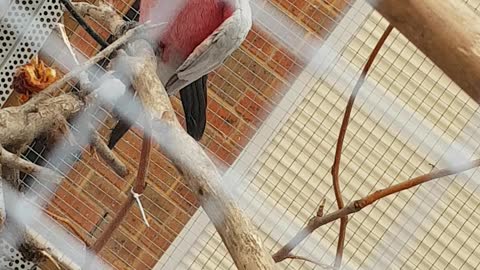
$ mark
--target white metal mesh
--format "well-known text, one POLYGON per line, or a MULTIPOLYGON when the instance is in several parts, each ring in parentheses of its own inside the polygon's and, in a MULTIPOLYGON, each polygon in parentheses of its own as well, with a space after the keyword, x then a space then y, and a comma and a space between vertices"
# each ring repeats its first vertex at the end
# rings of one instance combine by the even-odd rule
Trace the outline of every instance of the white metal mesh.
MULTIPOLYGON (((333 163, 334 149, 347 98, 363 65, 388 23, 364 1, 357 1, 327 42, 328 49, 318 47, 319 55, 294 84, 303 88, 304 97, 295 105, 290 102, 280 102, 281 111, 287 112, 284 119, 275 121, 270 118, 262 127, 266 138, 262 139, 262 129, 228 174, 242 180, 244 189, 239 195, 243 207, 260 228, 266 246, 274 252, 294 235, 316 211, 322 198, 327 197, 326 213, 336 210, 330 171, 333 163), (254 157, 247 155, 248 151, 256 153, 254 157), (277 123, 279 127, 268 126, 277 123)), ((346 137, 340 176, 343 195, 347 202, 387 186, 453 163, 478 157, 478 126, 480 122, 478 105, 464 93, 437 67, 400 34, 395 30, 390 36, 377 59, 365 85, 360 91, 346 137)), ((477 269, 480 265, 480 246, 478 176, 478 170, 472 170, 455 177, 448 177, 390 197, 354 215, 348 225, 344 264, 346 269, 477 269)), ((211 224, 205 226, 205 216, 198 213, 158 265, 156 269, 234 269, 233 263, 211 224)), ((320 228, 293 252, 329 265, 333 262, 338 234, 338 222, 320 228)), ((310 263, 297 261, 280 263, 286 269, 322 269, 310 263)), ((478 6, 478 1, 467 3, 478 6)))
POLYGON ((13 0, 0 18, 0 106, 1 108, 12 92, 11 86, 13 81, 13 76, 18 66, 26 64, 40 49, 58 20, 63 14, 61 6, 57 0, 13 0))
MULTIPOLYGON (((333 149, 346 99, 354 81, 372 48, 386 26, 386 22, 363 1, 357 1, 335 31, 324 29, 329 37, 325 47, 311 27, 306 30, 292 20, 293 14, 300 18, 316 19, 310 13, 281 7, 278 1, 252 1, 256 26, 272 35, 295 55, 313 60, 294 83, 283 78, 281 87, 291 88, 225 178, 226 188, 233 189, 241 199, 241 204, 259 227, 267 247, 273 251, 288 240, 314 213, 321 199, 327 194, 327 211, 335 210, 329 171, 333 160, 333 149), (318 57, 311 56, 319 50, 318 57), (317 43, 311 41, 315 35, 317 43)), ((470 158, 477 148, 478 107, 436 67, 395 31, 383 49, 369 78, 368 85, 362 89, 347 136, 342 165, 341 183, 346 201, 357 198, 373 190, 447 164, 459 155, 470 158)), ((478 233, 479 217, 476 213, 479 202, 475 182, 469 179, 477 177, 477 171, 456 177, 454 183, 450 178, 385 200, 355 215, 349 225, 344 263, 348 269, 416 269, 473 269, 479 266, 478 233)), ((169 238, 188 215, 178 205, 191 205, 178 190, 161 182, 171 174, 163 163, 152 162, 151 170, 158 173, 149 180, 148 193, 142 198, 150 219, 166 226, 147 229, 127 223, 114 237, 103 255, 117 269, 148 269, 150 261, 158 259, 158 250, 163 252, 173 240, 169 238), (153 196, 151 187, 159 183, 167 185, 165 194, 153 196), (177 206, 167 212, 168 220, 153 213, 166 205, 177 206), (151 249, 139 256, 137 242, 142 242, 151 249), (158 238, 167 238, 164 243, 158 245, 158 238)), ((212 225, 204 228, 208 221, 202 213, 197 213, 194 219, 162 258, 157 269, 230 269, 233 264, 212 225)), ((71 174, 81 175, 79 183, 66 179, 68 189, 63 193, 78 194, 82 188, 81 198, 107 198, 112 205, 121 203, 125 190, 113 190, 105 179, 108 169, 101 170, 87 159, 81 159, 73 166, 70 160, 60 160, 56 165, 67 168, 71 174), (77 169, 77 164, 93 172, 87 176, 77 169)), ((338 228, 336 224, 321 228, 294 252, 329 264, 332 260, 338 228)), ((245 68, 254 70, 258 64, 239 57, 228 60, 231 64, 218 71, 218 76, 233 84, 234 91, 242 87, 253 89, 259 84, 273 84, 269 77, 234 73, 235 69, 245 68)), ((93 242, 114 214, 110 209, 90 209, 88 205, 74 214, 73 221, 91 223, 94 216, 101 216, 93 231, 81 230, 93 242)), ((43 42, 34 35, 43 34, 34 26, 28 35, 7 32, 15 49, 3 54, 13 61, 24 38, 32 37, 36 49, 43 42)), ((225 92, 226 84, 217 85, 213 82, 209 92, 210 98, 226 97, 221 102, 238 101, 233 94, 225 92)), ((134 165, 138 137, 137 133, 125 139, 125 149, 134 149, 123 158, 134 165)), ((270 44, 266 43, 254 53, 243 47, 235 54, 258 58, 265 57, 270 44)), ((295 262, 280 264, 287 269, 312 269, 312 264, 295 262)), ((53 166, 48 157, 33 145, 29 152, 36 154, 38 160, 53 166)), ((76 32, 71 37, 80 39, 92 48, 99 47, 76 32)), ((15 67, 11 66, 0 78, 6 78, 6 88, 15 67)), ((335 11, 323 10, 325 19, 336 20, 335 11)), ((51 57, 61 66, 64 60, 55 50, 51 57)), ((134 208, 127 221, 139 219, 138 209, 134 208)), ((102 123, 105 117, 104 113, 94 116, 94 122, 102 123)), ((232 139, 226 136, 209 138, 212 142, 232 139)), ((479 1, 467 1, 474 9, 480 5, 479 1)), ((54 228, 44 225, 51 234, 58 234, 54 228)), ((218 116, 222 112, 210 109, 210 115, 218 116)), ((321 6, 319 1, 307 2, 313 6, 321 6)), ((56 16, 55 11, 41 17, 56 16)), ((69 246, 69 255, 77 250, 69 246)), ((32 50, 25 59, 34 55, 32 50)), ((19 58, 18 64, 26 63, 19 58)), ((36 20, 30 25, 39 25, 36 20)))

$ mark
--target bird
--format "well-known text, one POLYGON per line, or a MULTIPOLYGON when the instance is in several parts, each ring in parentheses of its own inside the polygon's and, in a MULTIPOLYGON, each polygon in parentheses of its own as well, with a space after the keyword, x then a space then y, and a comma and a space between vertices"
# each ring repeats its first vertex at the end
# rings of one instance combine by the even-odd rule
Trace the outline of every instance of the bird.
MULTIPOLYGON (((174 95, 180 92, 180 97, 184 112, 187 133, 197 141, 202 138, 206 126, 208 74, 220 66, 234 51, 238 49, 247 36, 252 26, 252 11, 248 0, 142 0, 140 4, 140 23, 148 22, 163 26, 156 28, 154 33, 149 34, 150 41, 157 46, 157 73, 168 94, 174 95)), ((108 145, 112 149, 131 125, 126 121, 120 121, 112 130, 108 145)))

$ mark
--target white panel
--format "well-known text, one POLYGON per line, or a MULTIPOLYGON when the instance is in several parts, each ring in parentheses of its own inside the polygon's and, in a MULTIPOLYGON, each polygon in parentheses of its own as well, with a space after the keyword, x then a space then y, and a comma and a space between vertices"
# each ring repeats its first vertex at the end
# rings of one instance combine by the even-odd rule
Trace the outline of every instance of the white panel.
MULTIPOLYGON (((348 202, 374 191, 449 164, 477 158, 480 141, 477 136, 480 123, 477 105, 420 52, 397 31, 393 31, 377 59, 366 83, 358 97, 346 138, 341 165, 341 183, 344 199, 348 202)), ((241 167, 236 173, 243 176, 245 191, 239 194, 239 202, 258 227, 268 249, 275 251, 292 237, 316 211, 319 202, 326 196, 326 213, 336 209, 330 174, 337 137, 346 102, 358 75, 372 49, 388 24, 376 13, 371 13, 352 38, 334 44, 333 51, 339 55, 326 57, 329 63, 317 63, 316 67, 305 70, 304 74, 318 74, 315 85, 308 89, 296 108, 286 107, 282 111, 289 111, 275 133, 265 144, 254 141, 250 144, 262 150, 255 157, 249 156, 237 162, 232 170, 241 167), (241 161, 250 164, 247 168, 240 166, 241 161)), ((480 262, 480 224, 478 184, 480 174, 478 170, 472 170, 455 177, 448 177, 387 198, 352 216, 348 226, 344 261, 345 269, 477 269, 480 262)), ((209 224, 204 231, 193 223, 181 236, 195 239, 180 259, 180 264, 168 269, 236 269, 213 227, 209 224)), ((294 252, 326 264, 332 264, 338 235, 338 222, 321 227, 294 252)), ((279 264, 286 269, 314 269, 313 264, 294 261, 279 264)), ((360 16, 368 7, 358 1, 347 16, 360 16)), ((344 18, 342 28, 350 22, 344 18)), ((174 252, 168 256, 176 257, 174 252)))

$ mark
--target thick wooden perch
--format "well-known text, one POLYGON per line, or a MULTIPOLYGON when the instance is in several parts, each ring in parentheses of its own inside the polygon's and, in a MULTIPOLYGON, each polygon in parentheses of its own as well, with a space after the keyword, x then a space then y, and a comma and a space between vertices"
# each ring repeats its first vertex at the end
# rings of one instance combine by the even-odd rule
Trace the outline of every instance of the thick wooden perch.
POLYGON ((36 138, 52 130, 60 123, 64 123, 64 119, 67 119, 79 111, 84 105, 78 98, 71 94, 64 94, 53 98, 39 101, 35 103, 30 102, 24 105, 16 107, 11 107, 0 110, 0 144, 8 150, 11 146, 17 149, 23 145, 30 144, 36 138))
POLYGON ((126 63, 131 69, 133 75, 132 82, 137 91, 146 111, 150 114, 152 130, 152 136, 158 144, 160 149, 173 163, 183 175, 186 182, 197 198, 216 228, 235 263, 238 269, 274 269, 273 259, 263 246, 262 242, 258 236, 255 228, 249 219, 223 189, 220 184, 221 176, 213 163, 196 141, 188 135, 177 120, 168 96, 156 73, 156 61, 153 50, 146 41, 137 41, 130 45, 128 51, 133 56, 122 56, 127 58, 116 63, 126 63))
POLYGON ((427 56, 470 96, 478 103, 480 103, 480 18, 464 1, 454 0, 367 0, 371 5, 427 56))

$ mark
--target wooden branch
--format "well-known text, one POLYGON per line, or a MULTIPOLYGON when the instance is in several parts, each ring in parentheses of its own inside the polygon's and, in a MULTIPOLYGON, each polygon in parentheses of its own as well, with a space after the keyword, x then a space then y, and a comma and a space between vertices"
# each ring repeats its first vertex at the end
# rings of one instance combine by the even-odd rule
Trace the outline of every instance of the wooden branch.
MULTIPOLYGON (((156 59, 150 45, 144 41, 137 41, 135 48, 131 50, 135 57, 128 57, 128 61, 122 62, 133 71, 133 85, 136 89, 143 103, 144 108, 151 113, 150 118, 146 122, 152 122, 152 137, 158 140, 168 138, 169 143, 159 145, 166 155, 183 174, 187 183, 191 188, 215 226, 238 268, 243 269, 274 269, 274 263, 271 257, 263 247, 262 243, 257 235, 253 226, 248 219, 220 186, 221 177, 213 163, 204 152, 202 148, 185 132, 177 120, 168 96, 156 73, 156 59), (171 149, 175 145, 180 146, 180 149, 171 149)), ((121 210, 126 212, 128 205, 124 204, 121 210)), ((95 19, 101 22, 101 17, 95 19)))
POLYGON ((454 0, 423 0, 419 1, 391 0, 367 0, 372 6, 440 68, 457 84, 478 103, 480 103, 480 44, 479 40, 480 32, 480 17, 464 1, 454 0))
POLYGON ((63 224, 70 228, 74 235, 80 239, 80 240, 86 244, 87 244, 87 240, 84 238, 77 225, 75 225, 68 219, 60 216, 46 209, 44 209, 44 212, 49 216, 58 222, 63 224))
POLYGON ((36 138, 47 133, 51 130, 59 123, 63 123, 63 120, 69 118, 79 111, 83 107, 83 103, 76 97, 70 94, 64 94, 57 97, 45 100, 16 107, 9 107, 0 110, 0 145, 7 149, 11 147, 19 149, 24 145, 28 145, 36 138))
POLYGON ((125 61, 115 61, 119 63, 126 63, 132 72, 133 78, 132 82, 145 108, 151 114, 152 135, 156 140, 161 151, 169 158, 184 177, 184 180, 190 188, 211 220, 233 259, 238 269, 274 269, 274 263, 271 257, 264 248, 254 226, 231 198, 222 188, 220 184, 222 179, 215 166, 200 146, 184 130, 177 120, 168 96, 156 73, 156 60, 152 49, 146 41, 136 41, 127 48, 132 56, 123 55, 125 61))
POLYGON ((90 17, 97 21, 101 23, 104 27, 112 32, 115 37, 122 32, 125 22, 122 17, 117 13, 113 7, 102 2, 98 5, 91 4, 86 2, 73 2, 72 5, 81 17, 90 17))
POLYGON ((433 180, 463 172, 480 166, 480 158, 471 162, 466 163, 450 167, 445 169, 433 171, 430 173, 416 177, 381 190, 376 191, 361 199, 352 202, 345 207, 336 211, 320 217, 313 217, 308 224, 289 241, 289 242, 273 255, 276 262, 280 262, 286 258, 284 254, 288 254, 315 230, 324 225, 359 211, 368 206, 388 196, 414 187, 433 180))
MULTIPOLYGON (((366 78, 366 76, 380 50, 389 35, 393 29, 393 25, 389 25, 381 37, 370 55, 354 88, 347 103, 338 138, 332 171, 333 185, 338 208, 338 209, 342 209, 344 205, 339 182, 339 174, 342 151, 344 141, 354 103, 357 95, 366 78)), ((341 218, 340 224, 338 244, 337 245, 336 256, 334 268, 336 269, 340 268, 343 255, 344 244, 346 232, 346 228, 348 221, 348 217, 346 216, 341 218)))
POLYGON ((63 255, 62 251, 57 249, 39 234, 32 229, 28 227, 25 231, 24 243, 29 246, 34 248, 35 250, 42 251, 42 255, 47 254, 47 259, 53 261, 55 266, 60 266, 60 269, 65 270, 76 270, 80 269, 79 267, 63 255))
POLYGON ((127 166, 119 159, 100 137, 96 131, 93 131, 91 138, 91 146, 93 146, 95 150, 99 155, 106 163, 110 167, 120 176, 123 177, 127 176, 129 173, 127 166))
POLYGON ((63 178, 61 175, 52 170, 35 164, 27 160, 23 159, 17 155, 11 153, 6 150, 0 145, 0 165, 8 167, 12 169, 16 169, 25 173, 33 175, 37 178, 41 180, 47 181, 53 183, 59 184, 63 178))

